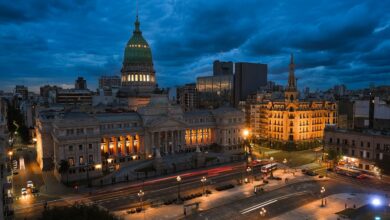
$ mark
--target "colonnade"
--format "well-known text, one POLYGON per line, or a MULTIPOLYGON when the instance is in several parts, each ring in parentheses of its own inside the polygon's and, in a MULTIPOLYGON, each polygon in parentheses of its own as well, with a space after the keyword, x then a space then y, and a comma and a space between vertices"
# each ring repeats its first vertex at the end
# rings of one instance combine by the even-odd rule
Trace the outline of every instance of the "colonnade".
POLYGON ((106 152, 110 155, 115 156, 127 156, 136 155, 140 153, 141 153, 142 140, 139 134, 132 135, 128 134, 130 135, 113 136, 109 137, 103 137, 101 141, 101 150, 103 153, 107 153, 106 152))

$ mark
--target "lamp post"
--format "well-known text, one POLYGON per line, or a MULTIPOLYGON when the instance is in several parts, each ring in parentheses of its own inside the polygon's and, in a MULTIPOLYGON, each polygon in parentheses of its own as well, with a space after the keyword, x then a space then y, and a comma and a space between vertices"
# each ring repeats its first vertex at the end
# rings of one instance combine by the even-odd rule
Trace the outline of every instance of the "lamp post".
POLYGON ((321 207, 324 207, 324 196, 323 195, 325 191, 325 187, 321 187, 320 194, 321 192, 321 207))
MULTIPOLYGON (((204 175, 201 179, 202 186, 202 190, 203 194, 202 192, 203 196, 205 193, 205 183, 207 180, 207 179, 204 175)), ((206 195, 207 197, 207 192, 206 195)))
MULTIPOLYGON (((285 157, 283 161, 284 166, 286 166, 287 163, 287 159, 285 157)), ((284 173, 286 173, 286 167, 284 169, 284 173)))
POLYGON ((181 203, 180 192, 180 186, 181 180, 182 180, 180 176, 179 177, 178 175, 176 179, 178 183, 178 197, 177 195, 178 199, 177 197, 177 203, 180 204, 181 203))
POLYGON ((264 217, 266 214, 267 211, 263 206, 260 211, 260 216, 264 217))
POLYGON ((248 147, 247 142, 247 140, 250 134, 249 130, 248 129, 244 129, 242 135, 243 133, 244 142, 245 156, 246 154, 247 165, 250 161, 251 163, 251 151, 250 144, 248 147))
POLYGON ((141 206, 141 212, 143 209, 143 199, 144 193, 142 189, 138 192, 138 196, 140 200, 141 206))
POLYGON ((252 171, 251 167, 248 166, 246 170, 248 174, 248 179, 250 183, 250 172, 252 171))

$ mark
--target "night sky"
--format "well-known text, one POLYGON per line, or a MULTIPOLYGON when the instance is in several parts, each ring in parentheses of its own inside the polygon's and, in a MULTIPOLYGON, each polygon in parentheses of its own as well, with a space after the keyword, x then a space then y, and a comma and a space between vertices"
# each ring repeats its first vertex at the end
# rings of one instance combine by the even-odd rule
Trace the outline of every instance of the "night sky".
MULTIPOLYGON (((348 1, 344 0, 308 1, 213 0, 139 0, 139 15, 143 34, 151 46, 158 82, 161 88, 195 81, 196 76, 210 75, 212 70, 212 62, 217 59, 225 61, 241 61, 267 63, 269 67, 269 79, 285 85, 287 80, 287 75, 290 52, 295 54, 296 72, 300 89, 307 87, 325 89, 337 84, 346 84, 348 88, 362 88, 370 84, 381 85, 390 85, 390 1, 348 1)), ((84 76, 88 81, 88 86, 92 89, 96 88, 98 76, 106 74, 119 74, 123 57, 124 47, 133 32, 136 10, 136 2, 120 0, 111 1, 71 0, 56 1, 46 0, 5 0, 0 2, 0 90, 10 91, 16 84, 26 84, 32 91, 45 84, 56 84, 66 87, 73 86, 76 76, 84 76)))

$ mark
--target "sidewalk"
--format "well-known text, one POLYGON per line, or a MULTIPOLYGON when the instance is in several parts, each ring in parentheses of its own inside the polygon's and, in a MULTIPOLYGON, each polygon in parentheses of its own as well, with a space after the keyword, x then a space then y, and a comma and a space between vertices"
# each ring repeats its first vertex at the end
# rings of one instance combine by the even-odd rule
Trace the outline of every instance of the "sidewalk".
POLYGON ((321 207, 321 200, 320 198, 317 200, 293 210, 278 216, 271 219, 274 220, 295 219, 310 220, 333 220, 342 219, 338 214, 334 214, 341 211, 345 209, 345 204, 349 208, 353 208, 353 204, 358 208, 368 203, 369 199, 370 199, 368 194, 354 194, 342 193, 340 194, 336 194, 326 197, 327 202, 325 207, 321 207))
MULTIPOLYGON (((189 204, 193 203, 200 202, 199 206, 199 210, 206 210, 227 204, 241 199, 250 197, 254 195, 254 186, 263 182, 261 181, 254 181, 254 182, 241 185, 236 185, 233 189, 217 192, 219 191, 214 190, 215 186, 208 186, 207 188, 213 192, 205 198, 205 196, 187 201, 183 204, 189 204)), ((160 207, 156 208, 147 207, 145 213, 127 214, 125 210, 115 212, 116 215, 124 219, 171 219, 176 219, 183 218, 184 214, 183 205, 178 205, 175 204, 171 205, 164 205, 160 207)), ((263 187, 266 191, 270 191, 294 183, 298 182, 303 181, 313 180, 313 177, 311 177, 304 175, 300 172, 295 172, 295 176, 290 172, 284 173, 284 170, 278 170, 274 172, 274 176, 282 177, 282 180, 269 180, 269 183, 263 187), (286 184, 284 180, 287 177, 289 180, 287 184, 286 184)), ((184 191, 183 195, 187 194, 184 191)))
POLYGON ((67 187, 58 181, 54 175, 53 171, 42 171, 42 176, 44 183, 39 189, 41 194, 52 195, 65 195, 69 194, 73 192, 73 190, 67 187))

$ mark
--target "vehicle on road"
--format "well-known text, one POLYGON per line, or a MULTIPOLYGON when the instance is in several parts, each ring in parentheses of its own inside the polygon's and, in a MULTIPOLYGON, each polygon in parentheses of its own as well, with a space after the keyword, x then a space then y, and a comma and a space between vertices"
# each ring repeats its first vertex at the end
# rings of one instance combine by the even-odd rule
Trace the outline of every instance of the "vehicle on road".
POLYGON ((307 175, 312 176, 316 176, 319 174, 311 170, 307 170, 305 173, 307 175))
POLYGON ((366 179, 369 177, 365 174, 361 174, 355 177, 358 179, 366 179))
POLYGON ((277 163, 271 163, 266 165, 265 165, 261 167, 261 172, 264 173, 268 173, 272 171, 277 169, 277 163))
POLYGON ((27 188, 33 188, 34 186, 33 182, 30 180, 28 181, 27 182, 27 188))
POLYGON ((16 170, 15 170, 11 173, 14 175, 18 175, 20 173, 16 170))
POLYGON ((344 167, 342 167, 338 166, 337 168, 336 166, 335 172, 339 174, 352 177, 356 177, 362 174, 361 173, 361 172, 357 170, 352 169, 344 167))
POLYGON ((22 196, 23 195, 27 195, 27 189, 26 188, 22 188, 21 191, 22 196))

